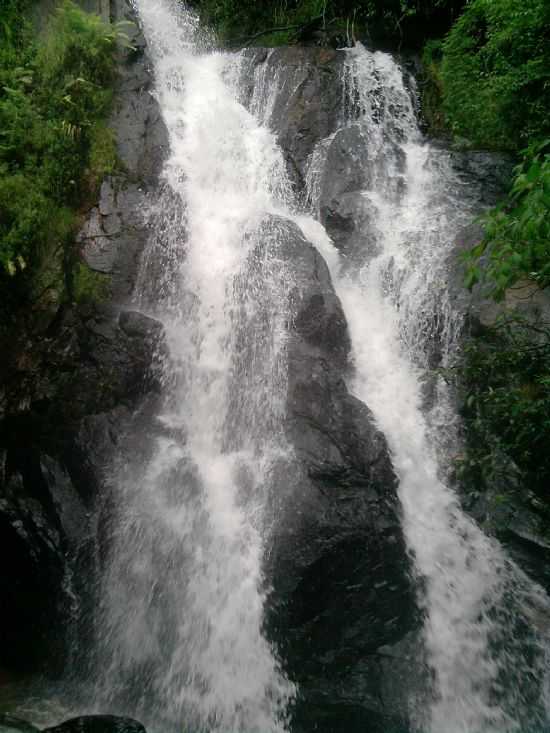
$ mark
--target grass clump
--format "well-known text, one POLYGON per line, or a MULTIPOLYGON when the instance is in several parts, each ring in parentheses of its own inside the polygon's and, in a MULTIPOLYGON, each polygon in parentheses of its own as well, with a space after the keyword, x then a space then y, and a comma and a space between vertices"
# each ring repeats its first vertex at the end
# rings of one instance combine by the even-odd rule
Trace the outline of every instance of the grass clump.
POLYGON ((79 262, 74 269, 73 274, 73 288, 74 298, 77 303, 97 303, 107 299, 110 291, 110 276, 91 270, 85 263, 79 262))

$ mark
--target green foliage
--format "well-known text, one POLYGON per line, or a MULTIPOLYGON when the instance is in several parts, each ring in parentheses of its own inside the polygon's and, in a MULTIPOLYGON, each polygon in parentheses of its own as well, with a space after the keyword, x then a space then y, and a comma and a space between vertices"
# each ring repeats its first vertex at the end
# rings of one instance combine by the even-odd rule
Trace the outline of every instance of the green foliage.
POLYGON ((194 0, 193 4, 199 8, 203 22, 213 27, 221 38, 239 43, 252 36, 262 45, 293 42, 300 39, 302 27, 316 22, 319 28, 346 35, 368 36, 399 44, 404 40, 411 46, 419 47, 426 37, 443 33, 464 4, 464 0, 274 0, 259 3, 255 0, 194 0), (275 28, 284 29, 273 33, 269 32, 275 28))
POLYGON ((421 80, 421 95, 423 116, 430 130, 437 134, 446 130, 446 122, 443 110, 443 82, 441 76, 441 65, 443 53, 443 45, 441 40, 433 39, 425 44, 422 55, 422 64, 423 72, 421 80))
POLYGON ((73 274, 74 281, 73 286, 73 293, 75 302, 80 303, 90 302, 96 303, 106 299, 109 295, 110 281, 109 276, 99 273, 93 271, 83 263, 78 263, 73 274))
POLYGON ((88 170, 90 187, 95 188, 102 181, 105 176, 113 174, 116 170, 118 162, 114 132, 103 123, 99 123, 91 128, 90 133, 89 169, 88 170))
POLYGON ((518 319, 502 321, 486 333, 483 339, 476 339, 467 345, 463 362, 459 371, 465 395, 464 415, 467 431, 466 453, 459 462, 459 472, 471 488, 483 488, 493 469, 495 452, 509 456, 519 469, 525 485, 542 494, 547 494, 550 471, 550 327, 540 328, 518 319))
MULTIPOLYGON (((3 37, 0 52, 0 285, 5 296, 3 305, 10 310, 51 290, 44 284, 46 272, 64 272, 65 283, 69 285, 73 280, 69 272, 75 259, 73 244, 78 208, 90 196, 104 174, 112 171, 115 164, 114 142, 103 123, 111 105, 111 88, 114 74, 116 43, 122 32, 119 28, 104 24, 98 17, 85 13, 68 0, 61 1, 44 34, 37 41, 33 28, 27 20, 28 8, 26 0, 9 0, 0 12, 0 31, 3 37), (51 259, 56 258, 64 267, 51 267, 51 259)), ((58 285, 54 290, 60 294, 64 289, 58 285)))
POLYGON ((541 288, 549 287, 550 283, 550 140, 543 144, 531 145, 524 153, 524 160, 515 170, 515 176, 511 190, 506 200, 483 217, 485 232, 484 239, 465 256, 467 267, 466 286, 471 288, 478 282, 486 284, 490 295, 497 300, 501 300, 508 289, 523 279, 528 279, 541 288))
POLYGON ((444 109, 454 134, 469 139, 472 144, 488 148, 518 150, 534 139, 545 139, 550 133, 550 4, 545 0, 472 0, 445 40, 441 76, 444 93, 444 109))

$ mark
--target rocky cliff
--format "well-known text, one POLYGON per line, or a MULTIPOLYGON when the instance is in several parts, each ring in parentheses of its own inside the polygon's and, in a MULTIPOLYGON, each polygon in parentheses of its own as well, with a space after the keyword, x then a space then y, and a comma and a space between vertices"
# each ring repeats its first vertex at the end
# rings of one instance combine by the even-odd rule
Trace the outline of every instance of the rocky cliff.
MULTIPOLYGON (((135 409, 159 388, 158 360, 163 348, 163 331, 157 322, 131 310, 131 295, 139 257, 148 233, 142 214, 145 202, 155 189, 166 141, 158 110, 149 90, 151 86, 143 40, 135 24, 131 39, 134 50, 120 52, 118 83, 111 125, 116 137, 121 173, 104 181, 97 206, 91 209, 80 236, 83 257, 93 269, 111 275, 110 301, 100 306, 64 307, 54 314, 46 314, 37 328, 14 334, 11 352, 5 355, 0 372, 0 554, 2 558, 0 621, 0 668, 16 671, 61 670, 74 632, 81 633, 97 530, 94 512, 104 483, 106 465, 135 409)), ((83 7, 112 21, 135 20, 131 5, 124 0, 83 2, 83 7)), ((51 8, 46 1, 38 7, 39 16, 45 17, 51 8)))

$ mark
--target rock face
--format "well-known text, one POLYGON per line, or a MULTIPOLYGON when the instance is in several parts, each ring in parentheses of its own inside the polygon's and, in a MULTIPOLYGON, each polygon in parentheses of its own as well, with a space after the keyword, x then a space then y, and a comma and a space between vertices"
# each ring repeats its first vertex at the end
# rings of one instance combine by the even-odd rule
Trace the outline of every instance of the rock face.
POLYGON ((83 716, 66 721, 56 726, 44 729, 44 733, 146 733, 144 726, 137 721, 130 718, 119 717, 108 715, 92 715, 88 716, 83 716))
POLYGON ((2 563, 2 596, 0 633, 2 665, 22 670, 35 668, 37 660, 63 661, 64 628, 55 631, 58 617, 76 613, 74 570, 82 566, 92 540, 92 509, 103 480, 104 465, 115 445, 130 410, 159 388, 159 375, 156 365, 163 354, 163 332, 159 323, 138 313, 122 312, 115 321, 110 313, 92 313, 87 319, 68 313, 53 337, 32 349, 32 363, 14 363, 6 379, 4 413, 0 426, 0 544, 2 563))
POLYGON ((358 125, 353 125, 337 131, 326 143, 326 163, 319 181, 319 217, 337 248, 347 257, 357 255, 364 247, 365 232, 371 231, 373 226, 372 205, 361 193, 370 186, 370 170, 367 154, 367 147, 363 138, 364 133, 358 125))
POLYGON ((395 644, 417 626, 416 608, 399 518, 396 482, 384 437, 376 429, 369 409, 349 393, 342 377, 347 373, 350 344, 344 313, 333 288, 326 263, 292 222, 271 219, 263 241, 270 248, 276 247, 279 259, 290 264, 293 274, 289 297, 292 327, 288 351, 288 402, 287 435, 294 449, 294 458, 279 469, 272 500, 275 523, 266 572, 273 593, 268 628, 279 649, 288 674, 299 683, 300 697, 293 715, 295 729, 350 730, 353 725, 363 725, 374 731, 385 731, 407 717, 399 699, 403 686, 389 695, 390 675, 383 674, 383 647, 395 644))
POLYGON ((6 714, 0 714, 0 733, 38 733, 38 728, 23 720, 14 716, 6 714))
MULTIPOLYGON (((83 255, 93 269, 112 275, 112 304, 104 307, 65 307, 37 334, 18 333, 0 369, 0 668, 24 671, 47 667, 50 672, 62 668, 71 637, 69 620, 83 619, 95 533, 94 508, 104 484, 107 463, 131 420, 136 409, 159 393, 159 364, 164 352, 163 331, 161 324, 121 305, 127 303, 134 284, 140 254, 149 233, 140 213, 155 186, 167 141, 156 103, 148 90, 151 82, 144 53, 145 43, 135 25, 131 40, 135 50, 121 53, 119 87, 111 123, 124 173, 108 179, 102 185, 98 204, 91 211, 80 236, 83 255)), ((116 21, 136 19, 127 0, 94 0, 90 8, 116 21)))
MULTIPOLYGON (((71 719, 55 726, 43 729, 44 732, 53 733, 146 733, 144 726, 134 719, 107 715, 90 715, 71 719)), ((0 714, 0 733, 39 733, 39 729, 26 721, 11 715, 0 714)))
MULTIPOLYGON (((168 148, 167 133, 157 104, 150 92, 152 82, 147 63, 144 37, 135 25, 130 27, 129 40, 135 50, 126 54, 121 60, 118 84, 115 95, 115 106, 110 125, 114 133, 121 172, 106 178, 102 184, 98 204, 91 211, 79 235, 83 259, 93 270, 112 276, 112 293, 114 301, 123 302, 132 294, 141 253, 149 236, 148 222, 144 218, 143 212, 148 210, 150 198, 156 190, 158 174, 168 148)), ((135 21, 135 16, 127 0, 111 0, 111 17, 117 21, 124 20, 135 21)))
MULTIPOLYGON (((344 56, 343 52, 325 48, 293 46, 270 50, 262 49, 249 49, 247 53, 260 86, 262 77, 267 79, 284 78, 267 120, 272 128, 278 132, 278 139, 287 159, 290 177, 299 195, 303 191, 308 161, 317 144, 329 135, 334 128, 341 110, 342 91, 341 82, 341 72, 344 56)), ((264 99, 264 104, 269 105, 269 101, 264 99)))
MULTIPOLYGON (((527 486, 523 485, 518 468, 510 458, 503 453, 495 444, 490 460, 484 467, 482 492, 477 486, 474 494, 465 491, 463 498, 465 508, 488 533, 497 536, 517 563, 546 588, 550 588, 550 536, 548 532, 549 506, 527 486)), ((464 324, 463 338, 477 340, 481 345, 499 318, 519 316, 537 327, 550 323, 550 295, 545 291, 538 291, 529 283, 519 284, 507 292, 503 300, 497 303, 486 295, 483 287, 476 285, 471 292, 464 288, 464 266, 460 259, 460 255, 480 242, 483 237, 483 227, 475 222, 465 228, 456 239, 449 261, 449 291, 454 309, 462 316, 464 324)), ((453 164, 461 176, 470 182, 482 204, 493 205, 506 194, 513 166, 507 156, 479 152, 454 154, 453 164)))

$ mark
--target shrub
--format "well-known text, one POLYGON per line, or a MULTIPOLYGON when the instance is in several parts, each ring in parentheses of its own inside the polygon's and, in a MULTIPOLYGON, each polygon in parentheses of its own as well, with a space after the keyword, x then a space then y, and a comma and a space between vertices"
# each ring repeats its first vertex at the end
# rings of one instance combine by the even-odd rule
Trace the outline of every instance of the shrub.
POLYGON ((483 489, 494 466, 494 452, 509 456, 518 467, 525 486, 547 496, 550 466, 550 325, 536 327, 523 319, 501 320, 494 328, 487 330, 483 339, 475 339, 466 346, 464 358, 459 371, 465 395, 464 415, 467 429, 466 454, 459 463, 460 473, 470 487, 483 489))
MULTIPOLYGON (((195 0, 191 3, 200 10, 203 22, 212 26, 224 40, 245 41, 247 37, 277 27, 302 26, 322 18, 322 24, 331 29, 350 29, 353 23, 357 36, 366 36, 395 44, 405 43, 410 46, 419 47, 425 38, 440 35, 448 29, 452 20, 463 6, 465 0, 276 0, 261 2, 254 0, 195 0)), ((281 33, 258 35, 256 41, 263 44, 270 43, 274 45, 297 40, 297 32, 292 29, 281 33)))
POLYGON ((444 55, 441 73, 444 91, 444 109, 454 133, 468 139, 475 145, 490 148, 518 150, 534 139, 544 139, 550 133, 550 4, 545 0, 472 0, 451 30, 444 43, 444 55))
POLYGON ((433 39, 426 43, 423 50, 422 57, 421 98, 423 116, 430 130, 436 134, 444 132, 446 128, 445 116, 443 112, 443 82, 441 76, 441 67, 443 52, 442 41, 433 39))
POLYGON ((93 271, 84 263, 78 263, 73 274, 74 281, 73 285, 74 293, 74 298, 77 303, 84 303, 88 302, 97 303, 107 298, 109 293, 110 281, 109 276, 104 274, 93 271))
POLYGON ((504 297, 506 290, 522 279, 528 279, 541 288, 550 286, 550 140, 544 143, 530 146, 524 153, 524 160, 515 170, 515 176, 511 190, 507 198, 483 218, 485 233, 483 240, 466 255, 467 269, 466 285, 471 288, 478 282, 488 284, 488 294, 498 300, 504 297))

